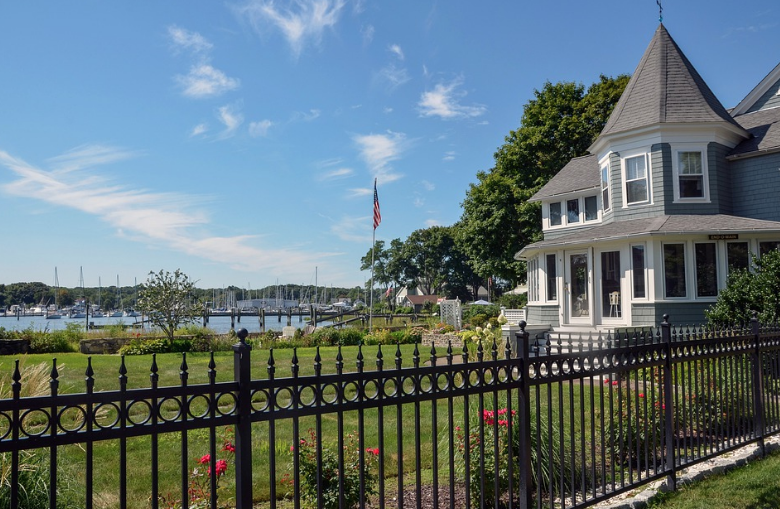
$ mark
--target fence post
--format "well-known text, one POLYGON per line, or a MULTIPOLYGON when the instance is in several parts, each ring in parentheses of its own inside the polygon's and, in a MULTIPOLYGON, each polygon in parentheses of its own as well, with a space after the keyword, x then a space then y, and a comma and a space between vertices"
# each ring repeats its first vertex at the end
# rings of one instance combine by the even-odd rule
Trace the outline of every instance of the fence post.
POLYGON ((240 342, 233 345, 234 357, 234 381, 238 383, 237 406, 238 421, 235 427, 235 440, 236 450, 235 454, 236 504, 237 509, 252 509, 252 468, 251 457, 252 453, 251 440, 251 405, 250 386, 251 377, 250 368, 250 356, 251 346, 245 342, 249 332, 243 328, 236 332, 240 342))
POLYGON ((519 391, 519 402, 518 407, 519 417, 518 421, 519 429, 519 446, 518 453, 519 483, 518 490, 519 498, 518 505, 519 509, 529 509, 532 505, 532 482, 531 459, 531 423, 530 400, 529 367, 529 334, 525 329, 527 323, 522 319, 518 324, 521 330, 517 335, 518 341, 517 350, 519 378, 522 382, 519 391))
POLYGON ((753 401, 755 417, 754 424, 754 431, 758 441, 762 457, 764 457, 766 453, 764 438, 765 427, 764 426, 764 409, 763 398, 764 394, 763 381, 763 373, 762 360, 760 348, 760 325, 757 318, 757 312, 753 310, 753 315, 751 319, 751 330, 753 338, 752 360, 753 372, 753 401))
POLYGON ((672 358, 671 327, 668 314, 664 314, 661 326, 661 338, 664 345, 665 358, 663 382, 664 418, 665 429, 664 434, 666 463, 665 461, 665 468, 668 472, 667 481, 667 486, 672 490, 676 490, 676 465, 674 443, 674 430, 673 415, 674 417, 673 396, 672 358))

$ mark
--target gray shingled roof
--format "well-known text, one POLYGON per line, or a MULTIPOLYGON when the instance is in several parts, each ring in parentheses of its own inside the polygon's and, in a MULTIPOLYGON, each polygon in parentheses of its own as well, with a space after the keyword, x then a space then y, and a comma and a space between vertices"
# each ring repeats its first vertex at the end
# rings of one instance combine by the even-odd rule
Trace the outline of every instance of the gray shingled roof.
POLYGON ((526 251, 571 245, 587 244, 598 241, 615 240, 643 235, 705 234, 729 234, 755 232, 780 233, 780 222, 761 220, 720 214, 715 215, 668 215, 647 219, 640 219, 614 222, 609 224, 580 229, 567 235, 530 244, 516 254, 515 258, 522 256, 526 251))
POLYGON ((694 68, 671 37, 663 24, 660 24, 618 103, 601 133, 602 136, 659 123, 726 122, 737 125, 694 68))
POLYGON ((780 108, 772 108, 774 109, 763 110, 738 116, 734 118, 743 128, 749 132, 752 136, 738 145, 730 152, 729 156, 735 156, 746 155, 752 152, 772 150, 780 148, 780 108))
POLYGON ((530 202, 542 200, 546 198, 573 192, 600 187, 600 174, 598 165, 598 161, 595 155, 586 155, 571 160, 546 184, 528 200, 530 202))

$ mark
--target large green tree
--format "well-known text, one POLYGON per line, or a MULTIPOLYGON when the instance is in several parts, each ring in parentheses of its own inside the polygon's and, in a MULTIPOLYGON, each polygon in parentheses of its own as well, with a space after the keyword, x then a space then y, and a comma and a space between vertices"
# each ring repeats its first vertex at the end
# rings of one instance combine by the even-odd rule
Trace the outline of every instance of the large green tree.
POLYGON ((572 158, 584 155, 603 128, 630 77, 623 75, 616 78, 603 76, 586 90, 583 85, 570 82, 546 83, 524 107, 520 128, 510 132, 494 155, 495 164, 493 169, 477 173, 477 183, 469 186, 463 206, 459 241, 477 273, 485 279, 491 276, 514 282, 525 279, 523 265, 512 258, 522 247, 541 238, 541 215, 538 203, 528 203, 529 199, 572 158))
POLYGON ((191 281, 187 275, 178 269, 173 273, 161 270, 157 273, 150 272, 147 281, 143 284, 139 294, 138 307, 148 318, 151 323, 162 330, 172 343, 176 329, 183 325, 193 321, 203 312, 203 306, 194 298, 195 282, 191 281))

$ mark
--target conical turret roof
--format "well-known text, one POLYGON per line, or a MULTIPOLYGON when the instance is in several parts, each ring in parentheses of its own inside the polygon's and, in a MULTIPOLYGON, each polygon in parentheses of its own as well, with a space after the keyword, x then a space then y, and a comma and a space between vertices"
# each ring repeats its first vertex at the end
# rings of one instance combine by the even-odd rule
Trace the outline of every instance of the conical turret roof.
POLYGON ((739 127, 712 92, 669 34, 664 25, 660 24, 621 97, 600 136, 617 133, 661 123, 680 123, 725 122, 739 127))

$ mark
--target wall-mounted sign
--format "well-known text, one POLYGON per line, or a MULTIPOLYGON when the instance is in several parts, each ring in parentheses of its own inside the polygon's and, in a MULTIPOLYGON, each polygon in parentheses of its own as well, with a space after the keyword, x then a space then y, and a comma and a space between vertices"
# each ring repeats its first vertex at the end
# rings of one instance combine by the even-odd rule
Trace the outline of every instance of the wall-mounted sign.
POLYGON ((735 240, 739 238, 739 234, 719 234, 715 235, 709 235, 709 240, 735 240))

